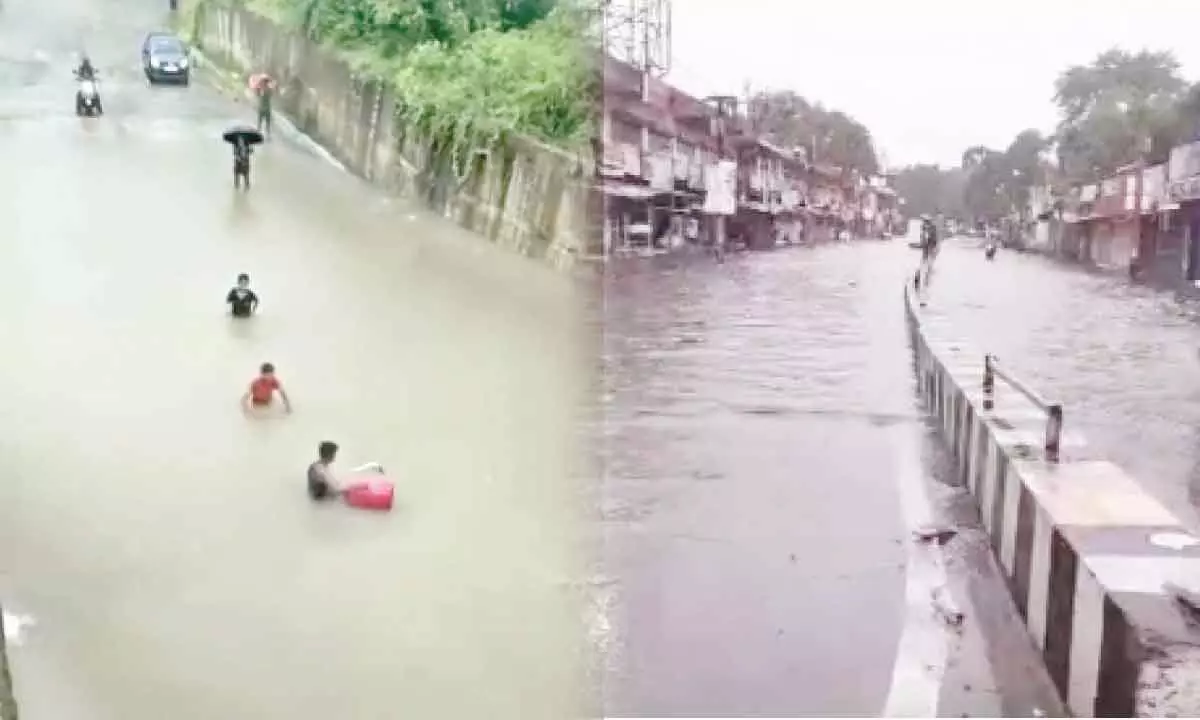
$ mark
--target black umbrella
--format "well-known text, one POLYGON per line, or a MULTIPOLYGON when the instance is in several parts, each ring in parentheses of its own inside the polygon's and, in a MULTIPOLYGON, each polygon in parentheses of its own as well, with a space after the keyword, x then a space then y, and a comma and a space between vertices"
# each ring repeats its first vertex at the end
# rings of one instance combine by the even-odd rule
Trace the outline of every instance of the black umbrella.
POLYGON ((237 127, 227 130, 223 135, 224 141, 232 144, 240 142, 250 145, 262 143, 265 137, 256 129, 248 127, 237 127))

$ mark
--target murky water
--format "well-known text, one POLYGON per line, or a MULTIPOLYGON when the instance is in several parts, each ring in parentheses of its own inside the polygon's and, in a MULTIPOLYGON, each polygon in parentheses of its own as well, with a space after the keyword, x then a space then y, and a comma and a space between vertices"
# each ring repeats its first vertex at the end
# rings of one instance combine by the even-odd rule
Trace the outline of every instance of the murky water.
POLYGON ((605 555, 613 577, 613 674, 606 688, 609 713, 657 716, 715 715, 877 714, 888 688, 902 617, 904 532, 897 495, 899 445, 918 442, 921 420, 913 401, 899 298, 906 254, 881 245, 828 247, 734 257, 722 266, 698 257, 619 267, 605 286, 606 468, 603 492, 605 555))
POLYGON ((576 407, 586 381, 574 288, 566 280, 497 251, 443 223, 383 199, 282 139, 261 151, 249 195, 234 194, 220 130, 248 113, 199 85, 186 90, 148 89, 136 80, 140 34, 163 23, 156 10, 130 3, 8 1, 0 17, 6 53, 34 58, 44 40, 47 67, 64 66, 0 101, 0 151, 8 171, 0 175, 5 350, 0 356, 0 442, 5 460, 0 488, 0 590, 13 611, 35 615, 39 623, 16 653, 25 717, 192 718, 568 717, 582 711, 585 657, 579 496, 571 482, 576 407), (344 465, 380 460, 398 482, 396 511, 384 516, 310 504, 303 495, 302 471, 324 438, 342 443, 344 465), (102 85, 109 115, 95 122, 72 117, 69 45, 84 25, 94 61, 111 81, 102 85), (237 400, 263 361, 274 362, 297 408, 290 418, 246 419, 237 400), (225 317, 222 298, 238 272, 249 272, 263 301, 261 317, 239 324, 225 317))
POLYGON ((736 256, 723 265, 706 258, 673 258, 616 266, 603 286, 605 371, 604 482, 599 499, 611 632, 607 640, 606 712, 611 716, 874 716, 922 688, 889 689, 895 665, 917 662, 919 676, 936 677, 940 670, 905 655, 897 640, 907 621, 928 618, 933 606, 905 609, 907 523, 902 496, 926 483, 932 520, 957 527, 962 538, 948 548, 949 586, 968 618, 949 638, 945 680, 928 710, 947 716, 1052 715, 1061 711, 988 552, 972 502, 959 485, 916 399, 901 301, 902 287, 916 260, 905 244, 867 242, 736 256))
POLYGON ((1002 252, 992 264, 985 261, 982 252, 966 241, 946 248, 941 257, 929 307, 950 317, 963 338, 994 354, 1044 394, 1064 402, 1066 425, 1082 432, 1092 446, 1130 472, 1188 523, 1200 527, 1200 434, 1200 306, 1169 293, 1134 284, 1119 276, 1087 273, 1074 266, 1031 255, 1002 252))
POLYGON ((0 174, 5 352, 0 355, 0 402, 0 594, 11 611, 37 617, 15 654, 25 717, 104 719, 474 717, 556 719, 594 713, 593 696, 603 694, 608 715, 877 714, 886 698, 903 618, 904 555, 897 472, 922 472, 903 463, 929 440, 914 400, 899 298, 912 256, 901 244, 838 246, 711 260, 679 258, 619 267, 602 285, 601 329, 581 322, 580 288, 369 190, 284 138, 260 152, 250 195, 233 193, 221 130, 248 113, 198 84, 187 90, 145 88, 136 65, 141 34, 165 24, 155 7, 127 2, 6 0, 0 19, 0 147, 10 172, 0 174), (344 465, 380 460, 399 481, 397 510, 381 517, 307 503, 300 473, 324 438, 342 443, 344 465), (236 402, 262 361, 274 362, 298 409, 290 418, 246 419, 236 402), (602 484, 581 482, 576 408, 597 394, 596 369, 604 371, 602 484), (70 67, 79 46, 100 66, 108 117, 82 122, 70 115, 70 67), (237 272, 251 273, 263 313, 250 323, 233 323, 220 303, 237 272), (604 675, 587 675, 599 655, 604 675))

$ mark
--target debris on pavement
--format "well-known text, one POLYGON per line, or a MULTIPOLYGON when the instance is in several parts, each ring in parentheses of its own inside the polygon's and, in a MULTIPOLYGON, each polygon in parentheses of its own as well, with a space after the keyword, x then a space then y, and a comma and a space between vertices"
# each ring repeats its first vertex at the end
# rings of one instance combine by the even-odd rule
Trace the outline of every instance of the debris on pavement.
POLYGON ((965 618, 964 613, 960 611, 947 595, 944 589, 939 588, 931 591, 931 601, 935 611, 940 618, 948 625, 955 628, 960 628, 965 618))
POLYGON ((924 528, 914 531, 914 535, 919 542, 926 543, 934 543, 939 546, 943 546, 957 535, 957 530, 946 528, 924 528))

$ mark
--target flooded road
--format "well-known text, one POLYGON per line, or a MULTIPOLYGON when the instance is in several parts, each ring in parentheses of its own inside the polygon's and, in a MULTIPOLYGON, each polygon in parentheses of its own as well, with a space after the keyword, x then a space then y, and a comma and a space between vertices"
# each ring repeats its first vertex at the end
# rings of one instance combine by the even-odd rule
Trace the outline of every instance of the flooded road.
POLYGON ((1131 283, 1124 277, 1084 272, 1080 268, 1037 256, 1003 251, 989 264, 971 241, 953 241, 942 252, 930 296, 930 309, 946 315, 962 339, 993 353, 1039 391, 1064 403, 1066 426, 1082 434, 1101 453, 1127 470, 1186 522, 1200 529, 1200 365, 1200 304, 1166 292, 1131 283))
POLYGON ((1055 712, 987 555, 914 394, 899 293, 912 256, 900 243, 821 247, 735 257, 725 265, 684 257, 619 266, 597 293, 494 248, 338 172, 300 143, 281 136, 259 152, 249 195, 231 189, 230 158, 218 135, 249 113, 198 82, 188 89, 146 88, 137 64, 142 35, 166 22, 152 5, 88 0, 7 0, 0 14, 0 149, 11 171, 0 175, 6 350, 0 357, 0 413, 0 595, 8 611, 36 619, 12 654, 25 719, 104 720, 439 717, 549 719, 605 715, 1024 715, 1055 712), (379 460, 398 481, 397 510, 383 517, 308 504, 300 474, 324 439, 341 442, 344 466, 379 460), (291 417, 247 419, 237 400, 263 361, 273 361, 297 408, 291 417), (107 117, 82 121, 71 115, 71 67, 82 46, 100 69, 107 117), (600 483, 581 479, 578 409, 601 393, 600 483), (911 530, 921 520, 956 523, 964 542, 934 561, 913 552, 911 530), (221 301, 238 272, 248 272, 263 301, 261 316, 245 324, 229 320, 221 301), (967 613, 963 627, 946 627, 929 603, 933 590, 949 592, 967 613), (602 331, 581 321, 586 307, 601 310, 602 331), (596 392, 596 353, 601 353, 604 392, 596 392))
POLYGON ((137 66, 141 36, 165 22, 149 3, 7 0, 0 15, 0 151, 8 171, 0 175, 5 351, 0 358, 0 445, 5 459, 0 494, 0 589, 8 610, 37 619, 13 657, 24 718, 107 719, 474 717, 562 719, 582 712, 585 647, 579 494, 571 482, 575 409, 587 378, 574 289, 566 280, 497 251, 443 222, 382 198, 297 145, 278 139, 258 153, 252 192, 241 196, 231 189, 230 158, 219 132, 249 114, 197 82, 190 89, 146 88, 137 66), (325 438, 342 444, 342 465, 379 460, 398 482, 396 511, 378 516, 307 502, 301 473, 325 438), (262 361, 273 361, 297 408, 291 417, 250 420, 239 411, 238 398, 262 361), (100 69, 107 117, 91 121, 72 116, 70 68, 82 43, 100 69), (238 272, 249 272, 262 299, 262 315, 242 324, 228 319, 221 301, 238 272))
POLYGON ((1035 709, 1054 715, 1056 704, 1016 617, 1004 609, 1005 596, 962 488, 955 487, 941 447, 916 400, 901 299, 903 281, 914 265, 911 252, 899 242, 825 246, 732 257, 722 266, 700 258, 668 258, 616 266, 604 288, 605 473, 601 504, 612 628, 605 695, 608 716, 960 716, 1031 716, 1035 709), (921 520, 956 525, 961 535, 942 566, 930 568, 913 561, 911 531, 921 520), (967 611, 965 625, 953 630, 937 619, 930 595, 947 591, 967 611))

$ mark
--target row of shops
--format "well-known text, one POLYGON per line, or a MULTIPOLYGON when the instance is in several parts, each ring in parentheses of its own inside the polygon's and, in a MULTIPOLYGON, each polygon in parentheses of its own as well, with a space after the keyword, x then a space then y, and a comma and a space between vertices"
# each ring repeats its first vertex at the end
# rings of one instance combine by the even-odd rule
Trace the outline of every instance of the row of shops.
POLYGON ((597 154, 596 189, 603 201, 603 254, 664 252, 689 245, 714 245, 755 249, 828 240, 841 236, 884 237, 901 225, 896 195, 883 178, 863 178, 837 167, 810 162, 803 148, 779 148, 753 132, 733 98, 697 99, 608 57, 605 75, 605 102, 602 138, 597 154))
POLYGON ((710 245, 723 241, 727 247, 754 249, 833 240, 840 235, 881 238, 894 233, 901 223, 894 190, 881 184, 844 187, 838 168, 809 168, 801 162, 792 168, 785 152, 756 139, 755 146, 738 153, 738 160, 694 160, 672 153, 644 156, 623 152, 620 164, 612 162, 601 165, 597 187, 604 200, 604 253, 666 251, 686 245, 710 245), (813 176, 827 180, 825 186, 813 182, 813 176))
POLYGON ((1098 268, 1127 271, 1132 275, 1172 284, 1200 285, 1200 145, 1200 140, 1173 148, 1168 162, 1149 166, 1140 163, 1128 166, 1100 182, 1072 188, 1060 203, 1034 209, 1030 240, 1032 248, 1064 256, 1098 268))

